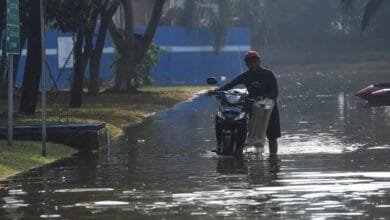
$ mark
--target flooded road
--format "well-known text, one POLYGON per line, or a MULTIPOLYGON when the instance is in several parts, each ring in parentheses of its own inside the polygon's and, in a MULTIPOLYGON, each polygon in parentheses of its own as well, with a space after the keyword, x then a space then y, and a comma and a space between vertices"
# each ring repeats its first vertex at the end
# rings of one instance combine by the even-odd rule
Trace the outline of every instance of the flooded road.
MULTIPOLYGON (((353 96, 355 89, 362 87, 360 80, 354 84, 339 85, 330 88, 309 79, 297 82, 282 76, 280 80, 281 97, 279 101, 281 116, 282 135, 278 157, 270 157, 266 150, 264 158, 258 158, 249 147, 242 160, 219 159, 209 151, 215 148, 213 117, 216 101, 209 97, 200 97, 191 102, 183 103, 168 111, 161 112, 148 119, 143 124, 127 129, 127 136, 106 148, 88 155, 81 154, 46 167, 33 170, 0 183, 0 219, 56 218, 66 219, 242 219, 386 219, 390 214, 390 107, 366 107, 363 101, 353 96)), ((371 76, 377 80, 387 76, 371 76)), ((339 81, 337 77, 327 81, 339 81)))

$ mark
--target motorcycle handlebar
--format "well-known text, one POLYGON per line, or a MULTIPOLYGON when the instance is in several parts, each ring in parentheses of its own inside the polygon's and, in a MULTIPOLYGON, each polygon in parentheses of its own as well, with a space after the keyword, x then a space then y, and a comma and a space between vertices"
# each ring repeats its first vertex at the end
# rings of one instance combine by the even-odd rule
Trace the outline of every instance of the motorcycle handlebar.
MULTIPOLYGON (((222 94, 226 93, 226 91, 220 91, 210 90, 208 91, 207 91, 206 95, 209 96, 217 96, 217 97, 221 95, 222 94)), ((260 96, 255 98, 250 98, 246 97, 246 100, 252 102, 259 101, 264 99, 264 97, 260 96)))
POLYGON ((209 96, 216 96, 221 94, 225 92, 224 91, 220 91, 210 90, 206 92, 206 95, 209 96))
POLYGON ((260 101, 264 99, 262 96, 258 96, 260 97, 252 98, 246 98, 247 101, 253 102, 260 101))

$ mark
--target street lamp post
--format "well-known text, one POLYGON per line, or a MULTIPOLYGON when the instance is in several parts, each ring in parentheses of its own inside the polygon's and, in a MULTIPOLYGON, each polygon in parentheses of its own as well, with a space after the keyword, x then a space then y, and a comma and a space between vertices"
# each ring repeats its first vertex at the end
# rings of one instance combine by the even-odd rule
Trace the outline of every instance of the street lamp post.
POLYGON ((41 99, 42 117, 42 145, 41 152, 42 156, 46 156, 47 152, 46 141, 47 137, 46 120, 46 81, 45 60, 45 30, 44 13, 43 0, 40 0, 40 19, 41 23, 40 27, 41 35, 41 68, 42 74, 42 91, 41 95, 42 101, 41 99))
POLYGON ((14 106, 13 97, 13 84, 14 84, 13 80, 14 76, 13 71, 13 54, 20 54, 20 36, 19 13, 19 0, 7 0, 6 4, 7 8, 7 13, 6 11, 7 16, 6 29, 6 52, 9 60, 8 69, 8 145, 12 146, 13 136, 13 104, 14 106))
POLYGON ((14 55, 10 54, 8 56, 9 61, 8 68, 8 145, 12 147, 13 139, 13 95, 13 56, 14 55))

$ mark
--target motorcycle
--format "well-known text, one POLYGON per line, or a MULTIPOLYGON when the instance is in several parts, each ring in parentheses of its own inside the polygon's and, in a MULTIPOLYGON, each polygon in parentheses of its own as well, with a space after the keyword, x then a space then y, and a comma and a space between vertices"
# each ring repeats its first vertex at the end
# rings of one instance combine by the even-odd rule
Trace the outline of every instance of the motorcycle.
MULTIPOLYGON (((224 91, 218 92, 215 95, 219 103, 216 113, 215 118, 215 128, 217 143, 217 149, 213 151, 218 155, 225 156, 238 156, 242 155, 246 140, 247 136, 248 125, 249 119, 249 112, 247 96, 247 91, 235 90, 224 91)), ((208 78, 206 82, 210 85, 214 85, 217 84, 217 80, 214 78, 208 78)))

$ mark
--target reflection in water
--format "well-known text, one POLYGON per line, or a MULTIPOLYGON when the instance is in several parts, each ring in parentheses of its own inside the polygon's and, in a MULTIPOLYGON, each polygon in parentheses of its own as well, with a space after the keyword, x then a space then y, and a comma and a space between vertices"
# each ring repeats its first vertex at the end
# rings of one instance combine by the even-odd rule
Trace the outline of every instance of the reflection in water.
POLYGON ((221 177, 232 178, 244 178, 245 184, 249 184, 253 185, 260 184, 271 184, 277 177, 280 167, 281 160, 276 155, 270 156, 267 158, 259 157, 259 155, 249 153, 248 155, 238 158, 218 158, 216 171, 221 177))
POLYGON ((84 218, 103 219, 117 218, 122 219, 166 218, 189 219, 222 218, 226 217, 272 219, 348 219, 352 218, 373 219, 386 219, 390 214, 390 139, 389 131, 390 121, 390 107, 368 107, 360 100, 351 95, 356 86, 349 84, 345 87, 339 84, 319 82, 313 79, 314 85, 309 88, 303 79, 300 87, 294 90, 287 80, 282 78, 280 106, 283 136, 280 141, 280 153, 278 157, 270 156, 266 151, 263 157, 256 155, 250 147, 241 159, 217 158, 210 150, 215 148, 213 120, 216 103, 214 99, 207 97, 200 97, 193 102, 180 105, 173 110, 161 112, 140 125, 128 129, 127 137, 113 142, 110 148, 106 148, 90 154, 80 154, 47 167, 33 170, 0 183, 4 187, 0 191, 0 219, 41 218, 80 219, 84 218), (308 89, 306 94, 302 89, 308 89))
POLYGON ((218 158, 217 167, 216 171, 221 174, 245 174, 248 172, 247 161, 242 157, 238 158, 218 158))

